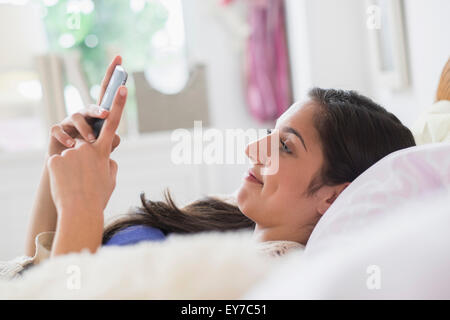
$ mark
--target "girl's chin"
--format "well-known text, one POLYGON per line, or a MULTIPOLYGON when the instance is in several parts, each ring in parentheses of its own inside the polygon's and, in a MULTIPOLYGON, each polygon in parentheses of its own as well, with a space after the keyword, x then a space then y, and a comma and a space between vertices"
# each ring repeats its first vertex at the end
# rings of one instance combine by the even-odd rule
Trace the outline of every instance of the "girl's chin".
POLYGON ((243 182, 240 187, 237 193, 237 199, 236 199, 239 204, 240 204, 246 201, 247 198, 248 200, 249 194, 249 188, 247 187, 245 182, 243 182))
POLYGON ((239 209, 246 215, 247 215, 247 213, 251 211, 252 203, 254 202, 253 197, 255 196, 254 191, 248 190, 250 188, 248 188, 244 185, 238 190, 237 194, 236 199, 239 209))

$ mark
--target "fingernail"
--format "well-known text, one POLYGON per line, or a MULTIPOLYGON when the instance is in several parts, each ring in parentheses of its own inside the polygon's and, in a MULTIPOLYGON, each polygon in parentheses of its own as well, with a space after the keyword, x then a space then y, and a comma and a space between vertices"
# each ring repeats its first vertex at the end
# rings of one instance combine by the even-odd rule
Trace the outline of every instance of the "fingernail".
POLYGON ((102 114, 102 113, 107 111, 109 110, 102 108, 100 108, 97 110, 98 114, 102 114))
POLYGON ((122 97, 126 95, 126 88, 125 87, 121 87, 120 90, 120 94, 122 97))
POLYGON ((73 140, 69 139, 66 141, 67 146, 72 147, 73 146, 75 142, 73 140))

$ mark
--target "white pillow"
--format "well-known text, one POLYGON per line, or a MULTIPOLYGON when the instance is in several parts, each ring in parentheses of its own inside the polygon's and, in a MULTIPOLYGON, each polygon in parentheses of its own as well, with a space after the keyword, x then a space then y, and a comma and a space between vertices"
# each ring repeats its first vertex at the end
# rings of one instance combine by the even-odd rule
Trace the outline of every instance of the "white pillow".
POLYGON ((435 103, 429 108, 424 111, 419 117, 411 128, 415 140, 417 145, 428 143, 443 142, 450 142, 450 101, 446 100, 442 100, 435 103))
POLYGON ((290 256, 281 266, 270 272, 270 275, 247 293, 244 299, 450 299, 450 285, 448 273, 450 269, 450 244, 449 229, 450 222, 449 193, 442 190, 424 198, 411 201, 390 211, 392 218, 373 221, 369 228, 362 230, 355 229, 347 233, 347 238, 352 240, 353 245, 341 245, 339 237, 331 246, 318 251, 300 256, 290 256))
POLYGON ((354 242, 345 235, 355 229, 362 230, 370 228, 374 220, 383 219, 392 219, 391 211, 400 205, 422 197, 426 194, 443 188, 449 191, 450 185, 450 143, 435 143, 402 149, 386 156, 364 172, 345 189, 319 221, 312 233, 305 249, 305 253, 319 250, 338 240, 350 243, 354 242))
POLYGON ((357 299, 450 298, 448 275, 450 268, 450 238, 448 229, 450 225, 450 143, 437 143, 404 149, 388 155, 364 172, 347 187, 323 216, 312 233, 302 256, 291 256, 280 269, 273 271, 269 277, 247 294, 245 298, 264 299, 290 298, 295 299, 357 299))

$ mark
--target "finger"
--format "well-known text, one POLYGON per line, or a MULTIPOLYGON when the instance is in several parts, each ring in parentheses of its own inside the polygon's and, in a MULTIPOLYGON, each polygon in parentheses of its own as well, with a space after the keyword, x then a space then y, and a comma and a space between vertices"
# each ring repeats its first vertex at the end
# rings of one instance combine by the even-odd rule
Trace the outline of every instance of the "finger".
POLYGON ((70 123, 65 124, 66 126, 70 125, 74 127, 79 133, 84 140, 91 142, 91 143, 95 141, 95 138, 94 133, 92 128, 88 123, 84 115, 80 113, 74 113, 70 118, 70 123))
POLYGON ((51 127, 51 136, 55 138, 58 141, 65 146, 70 148, 71 147, 75 144, 75 142, 69 134, 65 132, 61 126, 62 125, 56 124, 51 127))
POLYGON ((127 94, 127 88, 124 86, 120 86, 117 92, 113 101, 109 116, 105 121, 99 136, 96 143, 105 154, 109 154, 111 150, 112 143, 122 115, 126 100, 127 94))
POLYGON ((97 102, 98 106, 100 103, 106 90, 107 86, 112 75, 116 65, 120 65, 122 63, 122 59, 119 55, 114 58, 108 67, 104 77, 101 84, 101 88, 99 98, 97 102))
POLYGON ((85 108, 78 111, 86 117, 103 119, 107 117, 109 114, 109 110, 101 108, 100 106, 94 104, 90 104, 85 108))

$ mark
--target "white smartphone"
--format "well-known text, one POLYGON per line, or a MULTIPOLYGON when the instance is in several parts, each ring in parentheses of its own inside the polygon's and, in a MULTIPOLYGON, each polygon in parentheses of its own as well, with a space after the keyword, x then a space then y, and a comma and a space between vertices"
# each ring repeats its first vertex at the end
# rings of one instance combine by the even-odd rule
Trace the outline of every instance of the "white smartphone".
MULTIPOLYGON (((118 90, 121 85, 125 85, 127 80, 128 75, 121 65, 116 65, 116 66, 108 84, 107 88, 104 94, 100 103, 100 107, 105 109, 110 110, 115 96, 118 90)), ((94 132, 95 137, 98 138, 105 119, 92 118, 90 122, 94 132)))

